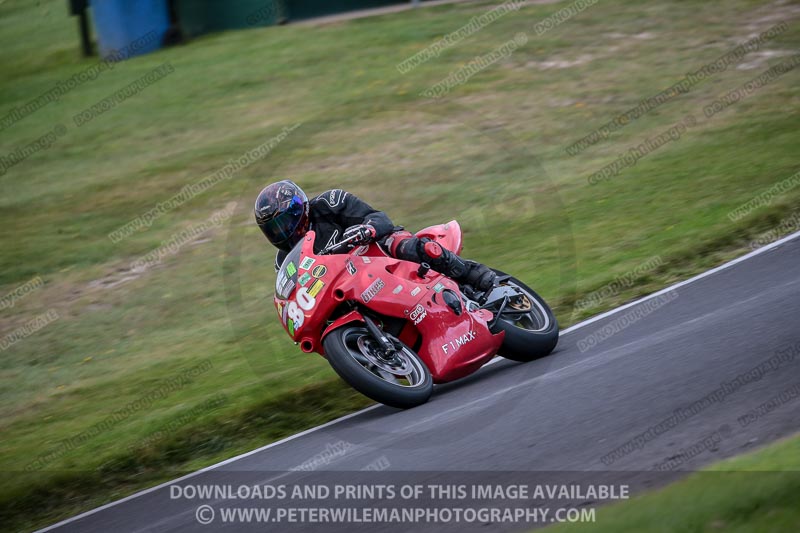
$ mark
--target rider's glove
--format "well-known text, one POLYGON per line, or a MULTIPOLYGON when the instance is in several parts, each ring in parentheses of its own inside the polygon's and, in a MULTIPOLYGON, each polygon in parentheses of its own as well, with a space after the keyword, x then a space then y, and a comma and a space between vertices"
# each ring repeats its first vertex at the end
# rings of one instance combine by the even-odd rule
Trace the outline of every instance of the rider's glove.
POLYGON ((343 236, 343 240, 348 240, 353 237, 352 244, 361 244, 370 242, 376 237, 376 229, 372 226, 368 224, 363 224, 352 226, 346 229, 343 236))

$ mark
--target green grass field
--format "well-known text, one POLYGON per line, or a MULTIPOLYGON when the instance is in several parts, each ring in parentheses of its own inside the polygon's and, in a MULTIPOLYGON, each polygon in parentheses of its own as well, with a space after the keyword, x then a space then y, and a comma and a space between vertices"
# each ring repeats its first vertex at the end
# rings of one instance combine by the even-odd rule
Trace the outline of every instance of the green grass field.
POLYGON ((596 532, 687 532, 698 533, 720 531, 740 533, 794 533, 800 526, 800 508, 797 504, 800 487, 800 438, 796 436, 773 444, 752 453, 717 463, 661 490, 635 497, 630 500, 598 510, 594 524, 560 524, 545 530, 554 533, 583 532, 589 530, 596 532))
MULTIPOLYGON (((252 221, 251 202, 265 183, 290 176, 312 193, 342 186, 388 212, 395 221, 412 229, 457 218, 465 229, 465 255, 518 275, 551 301, 563 326, 741 254, 751 239, 780 225, 800 200, 800 187, 792 188, 735 223, 727 214, 800 170, 800 72, 790 71, 710 119, 702 115, 705 106, 797 52, 800 36, 797 5, 738 0, 723 4, 673 0, 647 4, 621 0, 604 0, 537 37, 533 26, 569 3, 532 5, 508 14, 405 75, 395 65, 494 6, 486 2, 464 3, 316 27, 284 26, 218 34, 119 64, 0 131, 0 157, 4 158, 62 125, 65 133, 0 176, 0 298, 38 276, 45 284, 0 312, 3 339, 50 310, 59 318, 0 351, 0 469, 8 474, 0 494, 4 525, 37 526, 268 442, 369 404, 342 385, 322 358, 302 354, 280 329, 271 301, 273 252, 252 221), (789 27, 751 53, 581 153, 569 157, 564 148, 609 120, 785 19, 789 27), (267 156, 162 215, 129 237, 113 243, 110 233, 298 123, 298 127, 267 156), (690 115, 697 125, 609 180, 592 186, 586 178, 628 150, 690 115), (521 32, 529 34, 528 42, 436 101, 419 94, 521 32), (236 214, 145 271, 131 270, 132 262, 209 218, 234 201, 236 214), (167 62, 173 72, 79 128, 73 117, 167 62), (573 303, 655 257, 661 266, 638 276, 635 285, 578 312, 573 303), (122 408, 129 414, 103 423, 122 408)), ((79 57, 76 27, 61 1, 0 1, 0 118, 94 63, 79 57)))

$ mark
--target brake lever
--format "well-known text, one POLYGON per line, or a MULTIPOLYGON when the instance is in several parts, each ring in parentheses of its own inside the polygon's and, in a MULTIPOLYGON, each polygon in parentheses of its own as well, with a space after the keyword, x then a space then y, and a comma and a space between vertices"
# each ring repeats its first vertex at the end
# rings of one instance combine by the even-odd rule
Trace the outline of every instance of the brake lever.
POLYGON ((349 238, 349 239, 335 243, 327 247, 320 251, 317 255, 326 255, 348 244, 352 244, 352 247, 356 245, 351 241, 355 241, 354 237, 349 238))

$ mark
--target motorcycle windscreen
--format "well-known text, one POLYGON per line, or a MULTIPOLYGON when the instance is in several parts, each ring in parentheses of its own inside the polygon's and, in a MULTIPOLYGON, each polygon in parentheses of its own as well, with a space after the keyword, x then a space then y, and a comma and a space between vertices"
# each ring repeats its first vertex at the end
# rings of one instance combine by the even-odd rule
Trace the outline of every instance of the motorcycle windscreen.
POLYGON ((295 288, 297 283, 299 262, 302 251, 302 246, 303 242, 301 239, 294 247, 289 254, 285 257, 277 274, 275 291, 278 298, 284 299, 288 299, 291 295, 295 288))

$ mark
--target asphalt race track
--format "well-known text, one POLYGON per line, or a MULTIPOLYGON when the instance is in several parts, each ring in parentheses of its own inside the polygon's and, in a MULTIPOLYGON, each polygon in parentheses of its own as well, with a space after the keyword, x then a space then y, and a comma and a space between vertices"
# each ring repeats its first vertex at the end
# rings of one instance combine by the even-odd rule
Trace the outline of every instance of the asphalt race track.
MULTIPOLYGON (((428 404, 405 412, 377 406, 178 480, 177 485, 212 483, 274 484, 298 481, 397 480, 433 481, 470 478, 497 481, 513 478, 570 481, 624 480, 637 490, 668 481, 717 460, 747 451, 800 430, 799 398, 766 411, 758 407, 800 382, 800 233, 766 249, 626 307, 581 324, 563 333, 556 354, 526 365, 500 360, 461 382, 439 387, 428 404), (655 465, 668 461, 668 472, 658 472, 655 465), (705 443, 690 453, 680 451, 698 442, 705 443)), ((167 484, 53 526, 57 531, 197 531, 197 505, 217 506, 220 501, 175 497, 167 484)), ((335 524, 318 525, 300 524, 290 529, 329 531, 374 530, 376 526, 335 524)), ((487 527, 477 524, 448 530, 519 530, 520 526, 487 527)), ((405 524, 391 530, 421 530, 426 526, 405 524)), ((252 529, 279 531, 287 528, 262 525, 252 529)), ((231 530, 251 529, 242 523, 226 527, 231 530)), ((217 521, 211 531, 223 528, 217 521)))

